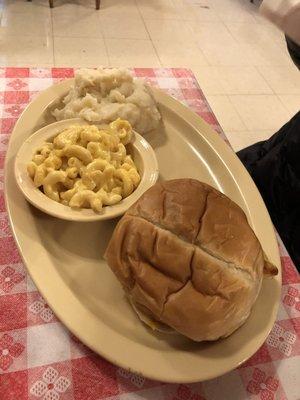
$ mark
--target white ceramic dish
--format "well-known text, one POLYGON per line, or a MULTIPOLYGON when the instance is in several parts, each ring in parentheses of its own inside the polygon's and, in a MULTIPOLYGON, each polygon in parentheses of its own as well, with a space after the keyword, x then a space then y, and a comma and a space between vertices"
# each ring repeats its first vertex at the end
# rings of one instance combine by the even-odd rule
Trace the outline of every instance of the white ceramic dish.
POLYGON ((47 110, 49 106, 68 91, 73 81, 69 80, 54 86, 43 92, 28 106, 17 123, 12 134, 7 154, 5 174, 6 203, 13 231, 18 247, 29 272, 40 291, 60 319, 77 337, 94 350, 115 364, 150 378, 170 382, 193 382, 213 378, 232 370, 256 352, 265 340, 272 327, 276 317, 280 296, 281 281, 279 252, 272 224, 262 200, 252 180, 234 153, 212 129, 198 116, 178 102, 160 91, 153 90, 162 115, 164 125, 145 137, 154 149, 158 160, 161 179, 188 177, 200 179, 214 186, 229 196, 243 208, 268 257, 279 269, 279 276, 265 280, 250 317, 242 327, 226 339, 210 343, 194 343, 180 336, 153 333, 142 324, 124 297, 123 290, 103 259, 104 251, 116 224, 115 220, 85 223, 69 222, 50 217, 31 206, 17 188, 13 171, 15 157, 22 143, 34 132, 47 123, 53 122, 47 110))
POLYGON ((23 144, 19 150, 15 160, 15 176, 18 185, 23 194, 30 203, 42 211, 57 218, 73 221, 79 221, 83 222, 104 220, 114 218, 125 213, 130 206, 149 188, 157 181, 158 175, 158 166, 156 157, 152 148, 142 136, 135 132, 132 142, 126 146, 133 158, 141 176, 141 181, 139 185, 131 195, 112 206, 104 206, 102 213, 96 213, 91 209, 85 209, 75 210, 52 200, 42 193, 39 189, 35 187, 32 180, 27 173, 27 165, 31 160, 36 149, 47 141, 51 141, 59 132, 71 125, 89 125, 89 123, 80 119, 71 119, 53 123, 40 129, 28 138, 23 144))

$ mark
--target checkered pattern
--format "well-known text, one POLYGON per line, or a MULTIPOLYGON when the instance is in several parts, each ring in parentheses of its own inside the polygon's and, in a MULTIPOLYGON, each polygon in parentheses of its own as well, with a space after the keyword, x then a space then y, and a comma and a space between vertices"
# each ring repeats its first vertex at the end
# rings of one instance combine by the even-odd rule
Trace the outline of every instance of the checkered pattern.
MULTIPOLYGON (((278 239, 283 270, 283 280, 282 297, 277 320, 267 340, 256 354, 239 368, 221 377, 207 382, 188 385, 173 385, 147 380, 112 365, 88 349, 61 324, 35 288, 22 263, 11 234, 5 209, 3 191, 3 164, 9 136, 17 119, 24 108, 39 92, 56 82, 73 76, 75 70, 68 68, 37 69, 21 68, 0 68, 0 398, 4 400, 93 400, 108 399, 112 400, 139 399, 143 398, 151 400, 215 400, 222 399, 300 400, 300 382, 299 378, 300 364, 299 356, 300 350, 299 336, 300 330, 300 278, 279 237, 278 239)), ((187 105, 200 115, 226 140, 193 75, 188 69, 132 69, 135 75, 143 78, 153 85, 161 88, 187 105)))

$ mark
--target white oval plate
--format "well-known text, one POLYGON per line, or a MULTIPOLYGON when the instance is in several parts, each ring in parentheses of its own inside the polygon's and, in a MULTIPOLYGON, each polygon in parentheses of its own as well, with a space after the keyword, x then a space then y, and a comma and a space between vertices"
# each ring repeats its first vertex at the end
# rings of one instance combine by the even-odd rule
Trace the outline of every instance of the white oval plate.
MULTIPOLYGON (((25 264, 36 285, 56 314, 73 333, 96 352, 117 365, 149 378, 171 382, 193 382, 213 378, 232 370, 255 353, 265 340, 275 321, 280 296, 281 276, 264 280, 261 290, 250 317, 244 325, 228 338, 212 343, 194 343, 179 336, 153 333, 143 325, 124 298, 123 292, 118 282, 103 259, 103 254, 117 220, 87 223, 69 222, 50 217, 29 205, 17 187, 14 177, 14 160, 18 150, 26 138, 42 126, 53 121, 46 108, 67 92, 73 80, 69 80, 51 87, 39 95, 25 110, 14 128, 7 153, 5 175, 6 203, 14 235, 25 264)), ((280 259, 273 227, 263 202, 252 180, 234 153, 204 121, 183 105, 160 91, 153 90, 163 117, 164 125, 145 137, 155 150, 162 179, 189 177, 204 181, 216 187, 235 201, 244 209, 253 228, 262 244, 267 257, 280 269, 280 259)))
POLYGON ((91 209, 81 209, 77 210, 54 201, 48 197, 35 187, 32 180, 27 173, 27 165, 31 161, 36 149, 40 147, 47 141, 51 140, 64 129, 72 125, 89 125, 89 123, 79 118, 64 120, 47 125, 37 131, 24 142, 17 153, 15 161, 15 175, 19 188, 30 203, 42 211, 55 217, 71 221, 83 222, 104 220, 114 218, 124 214, 130 206, 136 202, 140 196, 156 182, 158 177, 158 168, 156 156, 152 148, 144 138, 135 131, 131 143, 127 144, 127 149, 131 154, 135 162, 141 176, 141 180, 137 188, 131 195, 112 206, 104 206, 101 213, 96 213, 91 209))

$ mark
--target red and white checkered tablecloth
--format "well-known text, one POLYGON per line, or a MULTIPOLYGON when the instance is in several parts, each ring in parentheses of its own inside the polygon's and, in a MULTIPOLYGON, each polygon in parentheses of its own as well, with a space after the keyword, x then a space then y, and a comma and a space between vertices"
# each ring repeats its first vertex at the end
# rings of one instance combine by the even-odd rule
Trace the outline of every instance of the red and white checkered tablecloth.
MULTIPOLYGON (((136 399, 159 400, 237 400, 251 399, 272 400, 300 400, 300 278, 290 258, 279 240, 283 273, 282 297, 276 323, 270 335, 257 353, 239 368, 219 378, 205 382, 186 385, 164 384, 139 377, 110 364, 80 343, 58 320, 40 295, 27 273, 16 248, 10 229, 4 203, 3 182, 3 165, 10 134, 18 117, 25 107, 38 93, 56 82, 73 76, 73 69, 65 68, 39 69, 35 68, 0 68, 0 400, 95 400, 106 399, 115 400, 136 399)), ((144 78, 153 85, 159 87, 187 105, 206 120, 226 140, 191 71, 183 69, 132 69, 135 75, 144 78)))

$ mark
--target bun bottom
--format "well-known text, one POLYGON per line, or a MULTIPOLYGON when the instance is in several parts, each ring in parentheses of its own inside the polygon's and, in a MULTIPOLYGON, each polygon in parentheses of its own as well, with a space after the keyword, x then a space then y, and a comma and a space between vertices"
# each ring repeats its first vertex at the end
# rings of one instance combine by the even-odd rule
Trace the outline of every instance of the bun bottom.
MULTIPOLYGON (((169 326, 150 317, 146 312, 142 310, 140 306, 135 303, 130 296, 127 296, 129 302, 135 312, 142 323, 152 330, 161 333, 180 336, 184 336, 169 326)), ((229 332, 222 336, 217 338, 201 340, 201 342, 211 342, 224 339, 229 336, 238 329, 245 323, 249 316, 249 314, 244 317, 240 323, 229 332)))
POLYGON ((157 331, 161 333, 171 334, 175 335, 180 335, 179 333, 172 328, 165 324, 155 320, 148 315, 142 310, 140 306, 137 306, 130 296, 128 296, 128 299, 133 309, 137 315, 140 320, 146 325, 154 331, 157 331))

